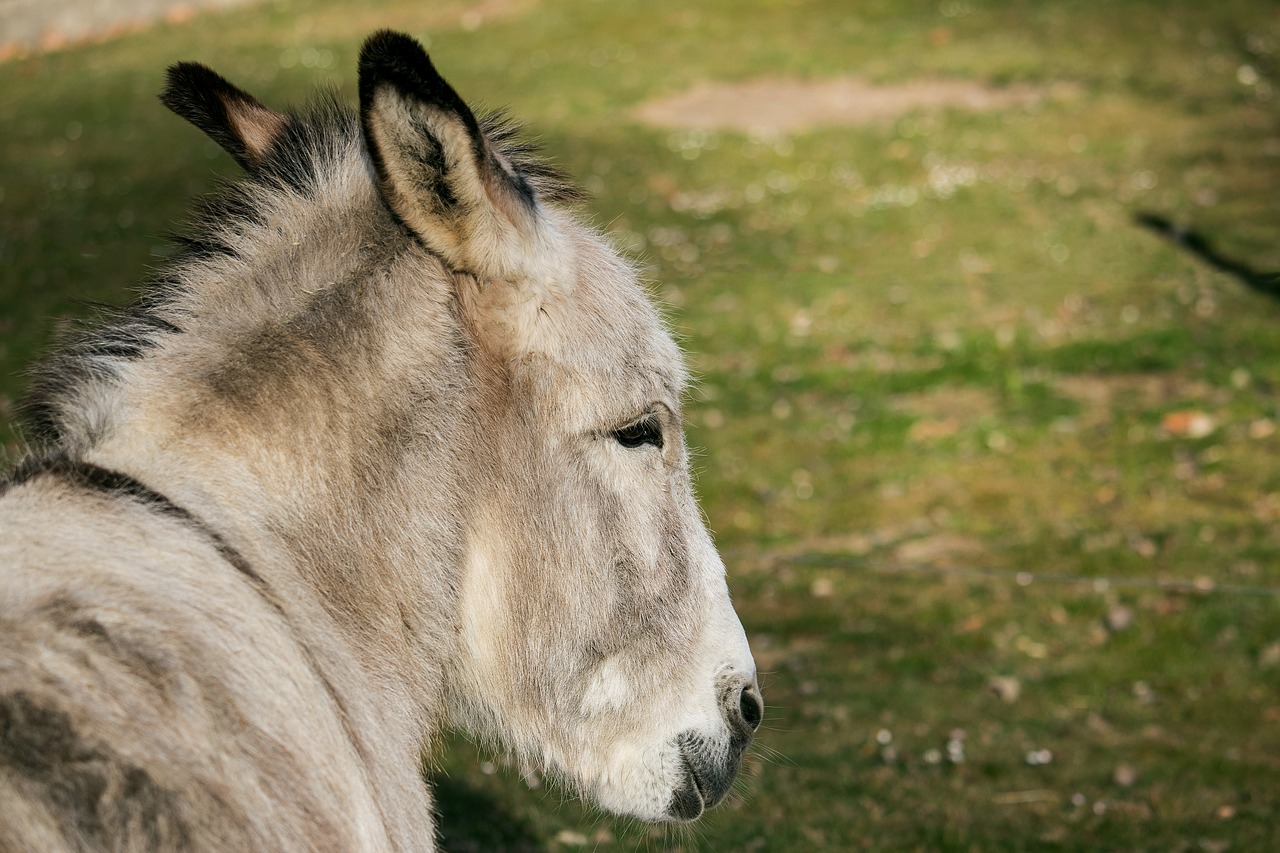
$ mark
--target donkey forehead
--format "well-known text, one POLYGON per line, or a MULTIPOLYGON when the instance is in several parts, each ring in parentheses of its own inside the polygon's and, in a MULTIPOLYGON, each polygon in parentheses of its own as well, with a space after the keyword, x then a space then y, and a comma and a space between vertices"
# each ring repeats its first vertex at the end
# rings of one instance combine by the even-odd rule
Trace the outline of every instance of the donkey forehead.
POLYGON ((486 346, 515 362, 540 397, 575 400, 575 408, 587 407, 592 401, 604 399, 626 409, 661 401, 674 409, 688 379, 681 351, 631 268, 598 234, 570 219, 560 219, 555 230, 564 241, 563 265, 545 265, 534 279, 517 282, 476 282, 477 289, 464 301, 479 311, 474 331, 487 339, 486 346))
POLYGON ((680 355, 669 335, 663 330, 657 330, 654 341, 647 342, 645 347, 629 348, 619 345, 594 347, 586 345, 553 353, 535 351, 525 355, 516 365, 514 386, 522 393, 520 404, 554 417, 572 430, 588 430, 617 425, 638 416, 658 403, 678 415, 682 395, 687 383, 687 375, 680 355))
POLYGON ((587 385, 603 384, 618 394, 632 394, 661 401, 678 399, 688 381, 683 355, 654 305, 629 269, 622 279, 597 274, 589 264, 585 270, 580 270, 577 284, 568 299, 557 306, 554 299, 547 304, 549 312, 565 312, 564 335, 554 349, 556 363, 587 378, 587 385))
POLYGON ((545 266, 540 287, 536 284, 528 295, 539 308, 544 334, 540 349, 554 353, 565 363, 605 365, 611 369, 622 363, 637 364, 683 376, 681 355, 648 294, 638 282, 635 271, 602 236, 560 211, 548 211, 544 221, 555 222, 554 230, 566 249, 561 256, 567 262, 560 266, 545 266))

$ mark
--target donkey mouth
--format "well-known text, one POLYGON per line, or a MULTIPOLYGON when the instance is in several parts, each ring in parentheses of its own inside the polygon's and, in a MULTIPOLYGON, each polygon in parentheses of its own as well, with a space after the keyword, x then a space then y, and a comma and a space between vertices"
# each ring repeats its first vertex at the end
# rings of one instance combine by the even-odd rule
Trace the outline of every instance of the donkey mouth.
POLYGON ((668 808, 668 815, 675 820, 690 821, 697 819, 705 810, 704 784, 696 771, 694 762, 690 758, 683 737, 680 744, 680 753, 682 768, 684 772, 680 786, 673 791, 672 798, 668 808))
POLYGON ((669 816, 675 820, 690 821, 699 817, 705 810, 718 804, 726 797, 737 775, 743 754, 749 742, 749 738, 732 740, 726 756, 723 749, 713 750, 704 739, 695 734, 686 732, 677 739, 684 775, 681 785, 674 791, 668 809, 669 816))

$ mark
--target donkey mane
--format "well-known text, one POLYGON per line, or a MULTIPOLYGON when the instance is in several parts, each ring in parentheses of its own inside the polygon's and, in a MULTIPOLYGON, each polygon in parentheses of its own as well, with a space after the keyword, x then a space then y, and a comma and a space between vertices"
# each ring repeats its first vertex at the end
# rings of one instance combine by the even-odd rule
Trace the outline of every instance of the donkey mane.
MULTIPOLYGON (((240 177, 219 183, 211 194, 197 203, 182 230, 167 235, 180 248, 144 283, 134 303, 125 306, 95 305, 97 316, 60 334, 52 351, 30 369, 28 390, 18 407, 18 419, 27 439, 40 449, 74 444, 82 449, 93 444, 106 424, 84 430, 83 402, 109 393, 122 379, 122 368, 160 346, 168 336, 184 333, 195 310, 190 297, 206 274, 202 268, 208 263, 245 261, 243 243, 235 235, 264 227, 262 212, 286 198, 312 200, 349 152, 363 150, 359 116, 331 90, 289 115, 285 130, 266 159, 240 177)), ((541 158, 541 147, 503 110, 495 110, 479 117, 480 128, 499 152, 524 179, 539 201, 572 205, 585 201, 586 195, 562 170, 541 158)), ((427 251, 431 251, 407 229, 407 233, 427 251)), ((185 66, 177 65, 169 73, 179 73, 185 66)))

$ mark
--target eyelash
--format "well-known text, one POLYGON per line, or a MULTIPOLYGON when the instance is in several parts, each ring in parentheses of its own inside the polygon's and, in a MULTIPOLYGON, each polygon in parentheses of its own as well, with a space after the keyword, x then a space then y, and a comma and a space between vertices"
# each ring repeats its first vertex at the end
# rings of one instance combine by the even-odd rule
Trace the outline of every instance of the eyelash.
POLYGON ((655 416, 649 415, 612 433, 613 438, 624 447, 631 449, 637 448, 647 445, 652 445, 658 448, 663 448, 663 438, 660 419, 655 416))

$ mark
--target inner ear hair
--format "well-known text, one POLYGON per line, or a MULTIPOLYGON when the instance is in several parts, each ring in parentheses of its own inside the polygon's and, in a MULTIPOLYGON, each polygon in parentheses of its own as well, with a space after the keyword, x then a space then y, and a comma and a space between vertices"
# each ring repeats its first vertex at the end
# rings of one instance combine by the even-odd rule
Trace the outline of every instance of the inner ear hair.
POLYGON ((168 71, 166 86, 159 98, 165 106, 204 132, 246 169, 254 169, 260 166, 287 130, 289 119, 284 115, 272 110, 207 67, 198 63, 184 62, 171 66, 168 71))
POLYGON ((526 179, 490 143, 479 120, 457 92, 439 74, 423 47, 410 36, 383 30, 368 38, 360 54, 359 81, 362 129, 384 200, 395 215, 453 267, 472 271, 486 278, 519 278, 530 254, 526 243, 537 216, 536 198, 526 179))
POLYGON ((478 197, 492 167, 489 151, 478 121, 463 99, 440 75, 421 44, 405 34, 384 30, 371 36, 360 51, 359 84, 362 126, 383 190, 404 220, 413 221, 417 206, 438 212, 454 207, 460 199, 470 207, 483 201, 478 197))

